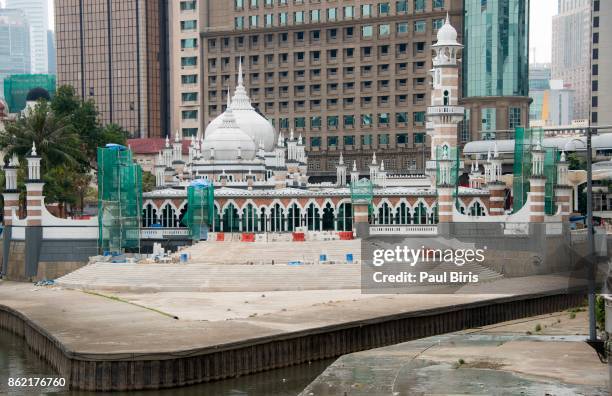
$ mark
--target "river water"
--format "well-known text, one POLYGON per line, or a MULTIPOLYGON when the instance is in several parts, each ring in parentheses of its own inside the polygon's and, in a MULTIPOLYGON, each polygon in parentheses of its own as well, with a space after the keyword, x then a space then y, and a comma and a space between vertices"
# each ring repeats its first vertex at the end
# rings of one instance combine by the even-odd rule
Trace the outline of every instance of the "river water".
POLYGON ((319 361, 227 380, 173 389, 156 391, 97 393, 89 392, 71 391, 64 388, 8 388, 8 378, 39 377, 56 377, 56 372, 27 346, 23 339, 7 331, 0 329, 0 395, 41 395, 86 396, 100 395, 117 396, 256 396, 296 396, 326 368, 333 360, 319 361))

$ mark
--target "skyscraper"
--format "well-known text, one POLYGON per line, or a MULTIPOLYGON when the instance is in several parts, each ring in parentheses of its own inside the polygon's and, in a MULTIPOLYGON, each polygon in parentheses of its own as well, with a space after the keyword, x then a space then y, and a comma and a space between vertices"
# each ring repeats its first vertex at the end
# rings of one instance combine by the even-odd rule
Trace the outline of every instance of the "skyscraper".
POLYGON ((163 0, 58 0, 56 4, 56 25, 57 69, 58 84, 70 84, 82 98, 95 100, 103 123, 115 123, 129 131, 132 137, 162 137, 168 132, 168 84, 167 61, 168 57, 167 40, 167 2, 163 0))
POLYGON ((25 74, 30 73, 31 69, 30 58, 31 58, 29 33, 30 31, 24 11, 13 9, 0 9, 0 97, 4 98, 4 79, 13 74, 25 74))
POLYGON ((587 119, 589 113, 590 91, 590 78, 589 74, 590 62, 590 48, 591 0, 558 0, 558 14, 553 17, 552 68, 552 79, 563 80, 566 86, 574 90, 574 106, 573 119, 587 119))
POLYGON ((592 53, 592 83, 591 106, 591 120, 594 125, 612 125, 612 13, 612 5, 609 1, 593 0, 593 29, 592 40, 593 44, 592 53))
POLYGON ((54 31, 49 30, 47 35, 48 55, 48 74, 56 75, 57 71, 56 60, 55 37, 54 31))
POLYGON ((48 73, 48 51, 47 36, 49 28, 48 18, 49 14, 48 0, 6 0, 6 8, 21 9, 25 13, 30 29, 31 72, 37 74, 44 74, 48 73))
POLYGON ((527 126, 529 109, 528 82, 529 53, 528 49, 529 29, 529 0, 464 0, 464 9, 463 92, 462 104, 466 107, 466 114, 461 137, 462 142, 481 139, 494 139, 498 137, 494 131, 513 130, 516 126, 527 126))
POLYGON ((340 151, 349 164, 356 160, 359 170, 367 170, 374 152, 383 159, 386 170, 399 171, 424 168, 423 159, 427 156, 425 118, 428 101, 429 71, 431 67, 431 46, 449 11, 452 24, 461 31, 461 0, 359 1, 198 0, 180 2, 180 28, 172 39, 177 58, 174 88, 181 96, 173 95, 180 107, 179 121, 174 123, 191 132, 197 127, 199 132, 225 109, 228 88, 235 87, 239 60, 243 62, 246 82, 253 105, 267 115, 276 128, 287 137, 292 128, 296 136, 302 134, 309 153, 309 174, 322 177, 335 177, 340 151), (195 23, 200 33, 199 38, 192 30, 195 23))

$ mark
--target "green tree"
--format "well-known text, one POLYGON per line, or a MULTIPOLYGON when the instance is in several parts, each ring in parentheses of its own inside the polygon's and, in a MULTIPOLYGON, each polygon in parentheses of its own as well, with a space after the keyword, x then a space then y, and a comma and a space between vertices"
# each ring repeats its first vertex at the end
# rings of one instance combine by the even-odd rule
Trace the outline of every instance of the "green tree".
POLYGON ((75 205, 78 199, 77 188, 77 179, 82 173, 76 171, 72 168, 64 165, 60 165, 48 170, 44 176, 43 180, 45 181, 44 191, 47 203, 58 203, 60 216, 65 217, 67 205, 75 205))
POLYGON ((567 157, 569 164, 569 170, 586 170, 586 161, 578 155, 576 153, 572 153, 567 156, 567 157))
POLYGON ((150 172, 146 171, 142 171, 142 188, 143 192, 149 192, 154 190, 156 186, 156 181, 154 175, 150 172))
POLYGON ((25 116, 21 116, 13 123, 9 123, 4 131, 0 131, 0 147, 5 153, 5 157, 10 158, 14 153, 23 160, 31 151, 33 142, 35 143, 37 153, 42 159, 42 175, 48 169, 55 167, 61 164, 67 164, 74 166, 84 163, 85 158, 80 147, 80 140, 66 117, 58 116, 51 112, 49 104, 44 101, 39 101, 25 116))
POLYGON ((80 138, 85 152, 91 166, 96 166, 97 147, 103 147, 108 143, 125 144, 128 132, 116 124, 109 124, 102 127, 99 121, 99 115, 95 103, 91 100, 81 100, 75 93, 74 89, 70 86, 65 85, 58 88, 57 92, 51 103, 51 108, 56 115, 69 118, 70 123, 80 138))

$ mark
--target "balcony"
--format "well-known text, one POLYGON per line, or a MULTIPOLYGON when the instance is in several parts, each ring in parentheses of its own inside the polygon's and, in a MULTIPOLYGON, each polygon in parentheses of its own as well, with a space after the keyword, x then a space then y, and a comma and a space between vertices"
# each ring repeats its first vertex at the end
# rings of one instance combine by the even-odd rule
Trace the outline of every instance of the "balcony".
POLYGON ((428 115, 458 115, 463 116, 465 111, 464 107, 456 106, 432 106, 428 107, 428 115))

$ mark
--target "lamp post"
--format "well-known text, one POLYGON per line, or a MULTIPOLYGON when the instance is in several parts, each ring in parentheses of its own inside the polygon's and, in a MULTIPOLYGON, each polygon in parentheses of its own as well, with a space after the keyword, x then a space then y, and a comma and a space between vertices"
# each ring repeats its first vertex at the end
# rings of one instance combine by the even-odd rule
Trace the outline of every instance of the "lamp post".
POLYGON ((589 341, 593 342, 597 341, 595 307, 595 267, 596 263, 595 256, 594 235, 592 189, 592 134, 593 130, 590 126, 586 129, 587 135, 587 220, 588 265, 588 305, 589 327, 589 341))

